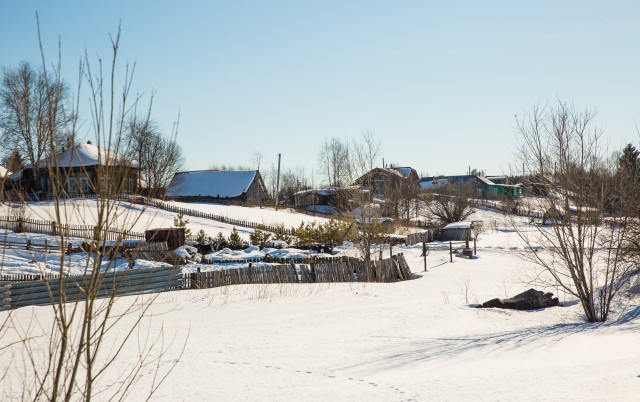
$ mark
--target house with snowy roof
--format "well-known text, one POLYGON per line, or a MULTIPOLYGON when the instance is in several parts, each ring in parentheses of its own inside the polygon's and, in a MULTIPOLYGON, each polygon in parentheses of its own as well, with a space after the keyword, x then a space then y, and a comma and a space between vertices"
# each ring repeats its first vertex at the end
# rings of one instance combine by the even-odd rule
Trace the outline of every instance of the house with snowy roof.
POLYGON ((137 174, 138 170, 135 162, 100 148, 89 142, 77 145, 64 150, 53 156, 42 160, 33 165, 28 163, 21 172, 16 172, 11 176, 12 186, 27 193, 46 196, 52 194, 52 189, 54 184, 69 196, 78 195, 91 195, 99 193, 109 185, 109 193, 118 194, 129 194, 136 191, 137 174))
POLYGON ((165 198, 187 202, 215 202, 237 204, 260 204, 267 200, 268 196, 264 182, 258 170, 237 171, 204 170, 188 171, 176 173, 168 187, 165 198))
POLYGON ((295 206, 313 212, 321 213, 329 215, 342 212, 348 210, 352 205, 352 201, 355 197, 355 195, 362 192, 359 186, 351 186, 347 187, 333 187, 317 188, 299 191, 294 194, 294 200, 295 206))
POLYGON ((413 191, 418 189, 420 179, 416 170, 410 167, 397 167, 381 168, 377 167, 366 173, 356 180, 355 184, 362 186, 371 192, 374 197, 379 197, 383 198, 391 192, 404 191, 409 190, 413 191))
POLYGON ((524 195, 523 189, 520 184, 511 184, 509 180, 506 176, 459 175, 452 176, 426 177, 420 178, 420 188, 427 190, 435 190, 449 184, 455 185, 460 184, 467 184, 471 186, 477 197, 481 198, 492 199, 503 198, 505 197, 515 199, 524 195))

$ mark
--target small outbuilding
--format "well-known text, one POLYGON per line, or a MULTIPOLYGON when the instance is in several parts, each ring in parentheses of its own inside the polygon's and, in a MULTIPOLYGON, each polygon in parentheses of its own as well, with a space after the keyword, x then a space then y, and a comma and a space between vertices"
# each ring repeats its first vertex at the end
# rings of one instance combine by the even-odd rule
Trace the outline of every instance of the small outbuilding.
POLYGON ((168 250, 174 250, 184 245, 186 240, 185 235, 185 229, 181 227, 174 227, 170 228, 160 228, 147 230, 145 233, 145 239, 147 243, 157 243, 166 242, 167 244, 168 250))
POLYGON ((449 224, 442 229, 441 238, 442 241, 469 241, 475 236, 474 231, 473 222, 456 222, 449 224))
POLYGON ((258 170, 237 171, 201 170, 194 171, 179 172, 175 174, 167 190, 166 197, 173 200, 188 202, 216 202, 238 204, 260 204, 269 198, 262 178, 258 170))

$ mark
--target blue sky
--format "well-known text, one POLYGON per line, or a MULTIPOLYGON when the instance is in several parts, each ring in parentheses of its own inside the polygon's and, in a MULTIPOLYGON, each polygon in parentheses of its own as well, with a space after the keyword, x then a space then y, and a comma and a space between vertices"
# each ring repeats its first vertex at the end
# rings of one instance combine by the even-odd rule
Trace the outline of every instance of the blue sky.
POLYGON ((86 47, 90 56, 109 57, 109 37, 122 23, 122 59, 136 63, 135 90, 148 94, 155 90, 154 116, 167 133, 180 110, 180 138, 190 169, 205 169, 213 164, 250 165, 252 152, 263 153, 263 167, 275 161, 280 152, 284 167, 303 166, 308 176, 315 168, 321 141, 329 137, 353 138, 368 130, 382 141, 384 161, 412 166, 424 174, 463 174, 470 166, 493 173, 508 173, 516 140, 514 115, 537 102, 561 98, 580 108, 597 108, 599 123, 612 150, 637 141, 636 123, 640 118, 640 3, 632 1, 450 1, 99 1, 0 1, 0 64, 11 66, 23 60, 40 61, 34 12, 38 10, 47 58, 56 59, 58 38, 62 41, 63 76, 73 84, 77 78, 77 64, 86 47))

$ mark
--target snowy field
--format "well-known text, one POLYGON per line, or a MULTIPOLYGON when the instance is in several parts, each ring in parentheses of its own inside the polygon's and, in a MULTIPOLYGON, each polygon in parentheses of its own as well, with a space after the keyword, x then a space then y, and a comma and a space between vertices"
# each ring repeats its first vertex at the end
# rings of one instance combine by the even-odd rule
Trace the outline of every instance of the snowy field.
MULTIPOLYGON (((313 216, 292 212, 287 209, 259 208, 203 203, 190 203, 168 202, 173 205, 231 218, 270 225, 278 225, 282 224, 287 228, 298 226, 303 222, 325 222, 327 218, 313 216)), ((156 208, 122 202, 118 202, 117 226, 121 228, 136 232, 143 232, 150 228, 173 227, 176 214, 156 208)), ((68 224, 93 225, 97 221, 96 206, 98 201, 81 199, 63 200, 62 220, 68 224)), ((189 221, 189 226, 194 234, 203 229, 209 236, 214 237, 220 232, 227 237, 235 226, 214 221, 208 219, 185 216, 189 221)), ((55 220, 55 210, 52 202, 30 202, 26 218, 49 221, 55 220)), ((236 227, 237 231, 247 241, 252 230, 236 227)), ((10 215, 10 207, 0 203, 0 216, 10 215)))
MULTIPOLYGON (((144 368, 128 401, 145 400, 145 393, 155 377, 175 363, 176 367, 151 400, 164 401, 511 401, 638 401, 640 396, 640 299, 622 295, 610 322, 603 324, 586 324, 580 304, 562 293, 558 294, 564 306, 524 312, 494 309, 478 309, 469 305, 497 297, 513 296, 531 287, 527 282, 538 270, 518 257, 523 245, 515 233, 509 230, 504 216, 483 209, 471 218, 485 221, 485 232, 479 236, 477 260, 457 258, 450 264, 447 247, 433 247, 428 259, 429 271, 424 273, 420 247, 393 248, 404 255, 418 279, 391 284, 243 285, 216 289, 179 291, 159 294, 142 325, 142 335, 126 346, 120 358, 106 372, 101 386, 108 389, 138 353, 138 341, 163 329, 166 339, 176 339, 158 364, 144 368), (182 342, 187 344, 181 355, 182 342)), ((32 323, 6 329, 0 338, 3 345, 9 345, 28 329, 37 356, 46 351, 47 327, 52 311, 46 307, 27 307, 11 312, 13 323, 32 323)), ((9 375, 1 379, 2 400, 11 400, 19 386, 20 343, 5 351, 0 360, 0 374, 11 368, 9 375)), ((116 327, 122 332, 137 318, 133 315, 123 318, 116 327)), ((132 302, 134 297, 121 297, 119 307, 132 302)), ((2 322, 9 315, 0 312, 2 322)), ((524 218, 518 224, 529 225, 524 218)))

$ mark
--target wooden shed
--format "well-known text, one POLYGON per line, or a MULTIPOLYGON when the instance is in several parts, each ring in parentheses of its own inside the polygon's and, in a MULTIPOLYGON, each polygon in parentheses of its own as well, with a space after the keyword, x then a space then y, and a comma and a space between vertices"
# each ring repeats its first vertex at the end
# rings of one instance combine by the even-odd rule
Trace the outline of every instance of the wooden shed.
POLYGON ((451 223, 444 227, 442 231, 441 238, 442 241, 467 241, 472 239, 473 235, 473 226, 472 222, 454 222, 456 223, 451 223))
POLYGON ((155 242, 166 242, 169 250, 174 250, 184 245, 186 239, 185 232, 185 228, 177 228, 173 227, 171 228, 159 228, 147 230, 145 233, 145 238, 148 243, 155 242))

